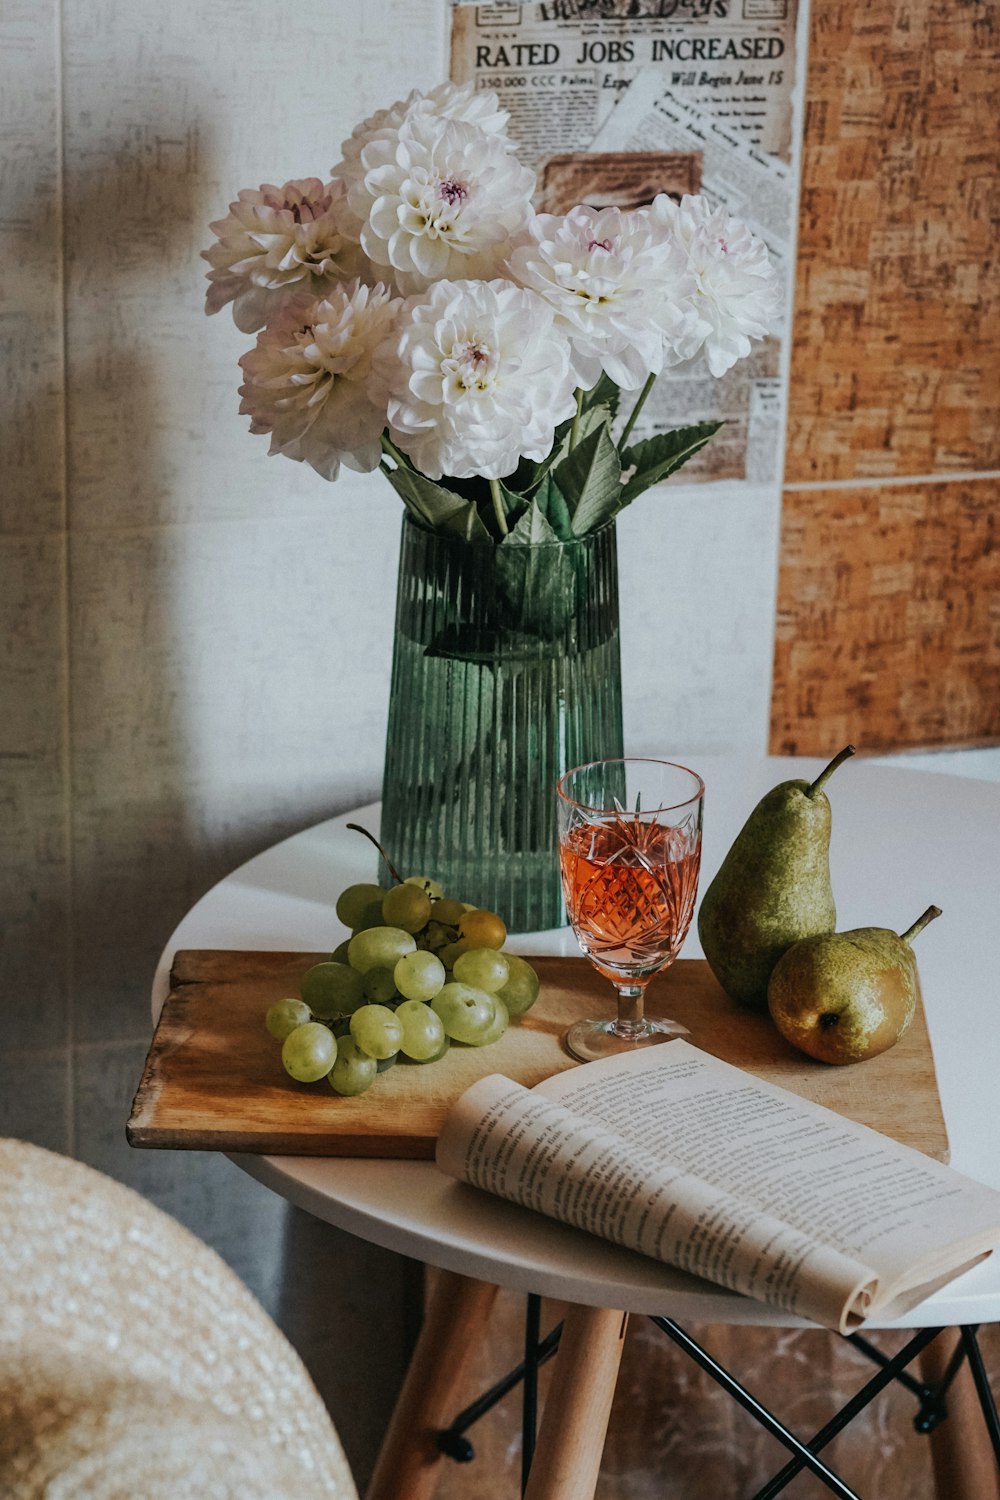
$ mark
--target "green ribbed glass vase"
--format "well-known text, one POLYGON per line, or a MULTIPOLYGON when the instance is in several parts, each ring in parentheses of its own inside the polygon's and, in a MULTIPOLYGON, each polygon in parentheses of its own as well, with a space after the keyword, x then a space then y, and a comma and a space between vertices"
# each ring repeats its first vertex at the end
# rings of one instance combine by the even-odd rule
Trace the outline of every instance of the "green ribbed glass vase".
POLYGON ((448 895, 499 912, 510 930, 529 931, 558 926, 565 920, 558 868, 555 782, 564 771, 587 761, 622 756, 617 548, 614 523, 578 540, 519 546, 483 547, 423 529, 408 517, 403 521, 380 840, 402 874, 428 874, 442 882, 448 895))

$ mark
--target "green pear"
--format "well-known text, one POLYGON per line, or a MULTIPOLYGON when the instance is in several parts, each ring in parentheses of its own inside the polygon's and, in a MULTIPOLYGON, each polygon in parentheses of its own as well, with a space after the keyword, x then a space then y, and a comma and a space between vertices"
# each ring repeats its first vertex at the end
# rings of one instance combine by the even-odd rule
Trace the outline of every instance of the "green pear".
POLYGON ((831 808, 823 786, 840 764, 856 752, 847 745, 813 782, 794 780, 781 783, 765 795, 751 813, 703 897, 698 918, 698 932, 705 956, 726 995, 743 1006, 766 1009, 768 980, 777 961, 792 944, 804 938, 835 931, 836 913, 829 872, 831 808))
POLYGON ((942 914, 939 908, 931 905, 902 936, 887 928, 864 928, 808 938, 793 945, 776 964, 768 988, 768 1007, 777 1027, 789 1042, 810 1056, 827 1063, 844 1064, 873 1057, 893 1046, 903 1035, 913 1018, 918 990, 916 960, 909 943, 932 920, 942 914))

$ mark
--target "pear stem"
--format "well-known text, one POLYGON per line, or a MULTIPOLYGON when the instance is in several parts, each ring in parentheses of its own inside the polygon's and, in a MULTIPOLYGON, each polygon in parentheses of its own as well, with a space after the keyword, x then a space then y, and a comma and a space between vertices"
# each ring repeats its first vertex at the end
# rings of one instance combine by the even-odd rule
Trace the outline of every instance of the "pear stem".
POLYGON ((941 908, 931 904, 908 930, 900 935, 902 941, 909 942, 917 935, 931 922, 942 914, 941 908))
POLYGON ((363 826, 355 823, 348 823, 344 826, 351 830, 359 832, 371 842, 379 851, 391 876, 396 883, 403 884, 403 879, 393 864, 381 843, 363 826))
POLYGON ((824 769, 812 784, 807 788, 806 793, 810 798, 814 797, 828 779, 841 764, 856 753, 855 747, 849 744, 842 749, 824 769))

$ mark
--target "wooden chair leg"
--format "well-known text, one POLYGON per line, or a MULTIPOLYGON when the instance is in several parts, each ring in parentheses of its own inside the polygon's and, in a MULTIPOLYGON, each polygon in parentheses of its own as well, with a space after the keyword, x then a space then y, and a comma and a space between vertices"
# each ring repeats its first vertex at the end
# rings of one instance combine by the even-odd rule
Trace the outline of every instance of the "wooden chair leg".
MULTIPOLYGON (((949 1388, 947 1394, 947 1418, 930 1436, 937 1500, 1000 1500, 996 1462, 969 1366, 964 1363, 949 1388)), ((940 1381, 960 1335, 948 1331, 938 1336, 919 1357, 922 1377, 929 1385, 940 1381)))
POLYGON ((470 1356, 484 1337, 498 1288, 451 1272, 436 1272, 419 1338, 366 1494, 366 1500, 429 1500, 435 1491, 442 1455, 436 1445, 436 1433, 449 1424, 459 1403, 457 1396, 470 1356))
POLYGON ((545 1405, 525 1500, 593 1500, 624 1343, 627 1314, 617 1311, 576 1306, 568 1310, 554 1372, 545 1405))

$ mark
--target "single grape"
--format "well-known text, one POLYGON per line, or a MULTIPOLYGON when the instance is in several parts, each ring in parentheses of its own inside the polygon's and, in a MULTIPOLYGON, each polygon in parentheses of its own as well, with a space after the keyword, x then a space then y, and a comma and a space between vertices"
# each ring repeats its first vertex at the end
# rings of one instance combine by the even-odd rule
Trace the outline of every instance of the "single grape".
POLYGON ((464 912, 459 922, 459 935, 461 940, 466 940, 469 947, 501 949, 507 937, 506 925, 496 913, 479 909, 474 909, 464 912))
POLYGON ((376 901, 380 902, 385 892, 379 885, 371 883, 359 883, 348 886, 337 899, 335 910, 338 918, 344 926, 352 929, 356 928, 367 906, 376 901))
POLYGON ((326 1019, 338 1014, 350 1013, 364 1001, 362 975, 345 963, 326 961, 311 967, 303 977, 300 988, 303 1000, 309 1007, 315 1017, 326 1019))
POLYGON ((416 999, 405 1000, 396 1010, 396 1017, 402 1025, 403 1033, 400 1049, 404 1055, 416 1061, 427 1061, 437 1055, 446 1036, 443 1021, 430 1006, 416 999))
POLYGON ((329 1074, 336 1060, 338 1043, 328 1027, 319 1022, 309 1022, 297 1027, 289 1033, 283 1042, 281 1056, 283 1065, 291 1077, 302 1082, 315 1082, 329 1074))
POLYGON ((504 957, 508 965, 509 973, 507 982, 497 993, 512 1017, 520 1016, 529 1010, 537 998, 540 990, 540 979, 530 964, 518 955, 507 953, 504 957))
POLYGON ((382 914, 382 899, 379 898, 370 902, 362 911, 353 929, 354 934, 385 924, 382 914))
POLYGON ((353 1014, 350 1025, 351 1036, 360 1048, 370 1056, 378 1060, 386 1059, 398 1051, 403 1036, 403 1028, 395 1013, 385 1006, 376 1004, 366 1004, 353 1014))
POLYGON ((329 1077, 332 1088, 339 1095, 351 1097, 359 1095, 369 1089, 377 1074, 377 1062, 357 1046, 352 1037, 346 1036, 338 1045, 337 1057, 329 1077))
POLYGON ((448 944, 439 950, 438 955, 446 968, 452 969, 454 964, 461 955, 468 951, 469 945, 465 942, 461 940, 448 944))
POLYGON ((406 878, 403 884, 418 886, 432 901, 443 898, 444 890, 440 882, 428 876, 414 875, 406 878))
POLYGON ((446 972, 443 964, 434 953, 418 951, 404 956, 397 961, 393 973, 395 988, 407 1001, 430 1002, 446 982, 446 972))
POLYGON ((430 918, 431 902, 427 894, 416 885, 404 883, 395 886, 383 898, 381 908, 383 921, 386 925, 399 928, 414 934, 424 928, 430 918))
POLYGON ((425 1063, 432 1063, 437 1061, 447 1053, 452 1043, 446 1032, 439 1049, 431 1056, 421 1061, 425 1063))
POLYGON ((444 898, 432 902, 430 917, 433 921, 456 929, 465 909, 463 903, 449 898, 444 898))
POLYGON ((476 1040, 474 1045, 481 1046, 489 1045, 501 1038, 508 1028, 509 1022, 509 1014, 505 1006, 496 994, 492 998, 494 1005, 494 1015, 492 1023, 486 1034, 476 1040))
POLYGON ((398 1050, 386 1058, 377 1060, 377 1071, 379 1075, 395 1066, 399 1058, 398 1050))
POLYGON ((376 967, 393 968, 400 957, 417 950, 413 935, 401 929, 382 925, 354 934, 349 945, 350 965, 363 974, 376 967))
POLYGON ((386 1005, 398 999, 398 992, 393 975, 393 970, 386 967, 377 967, 367 971, 362 980, 364 999, 371 1003, 386 1005))
POLYGON ((509 970, 506 958, 495 950, 488 948, 468 950, 456 958, 454 965, 454 979, 494 994, 502 989, 508 978, 509 970))
POLYGON ((475 1045, 492 1027, 495 1015, 492 995, 463 983, 449 982, 431 1002, 432 1009, 441 1017, 447 1035, 453 1040, 475 1045))
POLYGON ((330 961, 345 964, 349 964, 348 953, 350 939, 348 938, 340 943, 331 954, 330 961))
POLYGON ((278 1040, 283 1041, 293 1029, 312 1020, 309 1007, 302 1000, 290 998, 278 1001, 271 1005, 266 1012, 265 1023, 268 1032, 278 1040))

